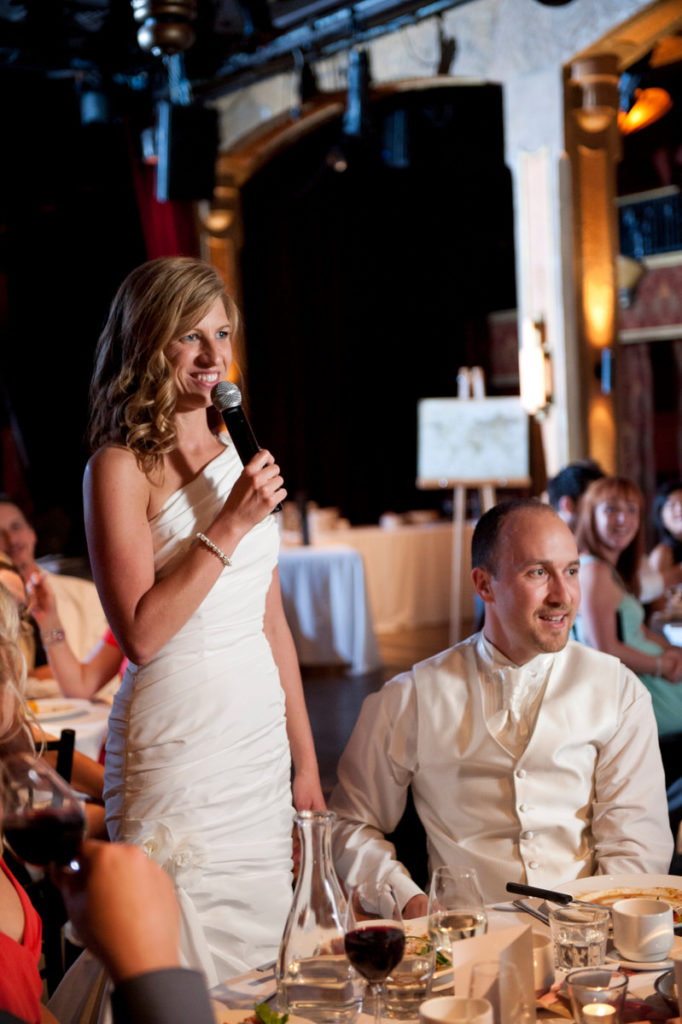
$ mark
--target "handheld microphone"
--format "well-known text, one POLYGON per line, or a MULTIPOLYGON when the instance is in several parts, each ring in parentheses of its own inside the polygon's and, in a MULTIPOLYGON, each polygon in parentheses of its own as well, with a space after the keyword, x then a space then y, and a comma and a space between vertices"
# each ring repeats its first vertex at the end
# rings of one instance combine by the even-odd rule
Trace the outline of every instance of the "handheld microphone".
MULTIPOLYGON (((213 405, 221 414, 224 422, 238 455, 244 465, 261 449, 241 405, 242 399, 241 391, 237 385, 228 381, 219 381, 213 387, 210 394, 213 405)), ((282 504, 278 503, 272 511, 277 512, 282 511, 282 504)))

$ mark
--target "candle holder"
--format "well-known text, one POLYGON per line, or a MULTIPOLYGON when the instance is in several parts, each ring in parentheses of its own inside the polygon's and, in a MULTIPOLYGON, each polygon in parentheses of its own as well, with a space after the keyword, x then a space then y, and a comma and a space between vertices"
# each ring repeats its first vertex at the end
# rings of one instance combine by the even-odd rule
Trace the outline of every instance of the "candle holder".
POLYGON ((586 968, 571 972, 566 978, 575 1024, 623 1024, 623 1011, 628 980, 625 974, 605 968, 601 969, 586 968))

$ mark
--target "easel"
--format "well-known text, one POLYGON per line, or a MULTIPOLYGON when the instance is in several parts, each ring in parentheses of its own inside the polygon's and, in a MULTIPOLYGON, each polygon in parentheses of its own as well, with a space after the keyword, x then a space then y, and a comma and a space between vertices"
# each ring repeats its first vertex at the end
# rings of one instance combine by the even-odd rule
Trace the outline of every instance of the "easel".
MULTIPOLYGON (((462 575, 463 530, 466 517, 466 498, 468 489, 478 489, 481 513, 485 512, 495 504, 495 485, 497 481, 482 480, 480 481, 469 481, 465 484, 449 481, 453 488, 453 522, 450 611, 450 643, 454 644, 460 640, 462 617, 461 601, 462 575)), ((478 398, 485 398, 485 382, 482 367, 460 367, 457 377, 457 399, 478 398)))
POLYGON ((478 489, 481 512, 487 511, 496 501, 495 488, 526 487, 530 482, 528 474, 528 418, 517 396, 486 397, 482 367, 460 367, 457 377, 457 398, 422 398, 418 408, 418 468, 417 485, 421 490, 453 488, 453 521, 450 602, 450 638, 453 643, 459 641, 462 622, 461 605, 463 558, 463 537, 466 514, 467 489, 478 489))

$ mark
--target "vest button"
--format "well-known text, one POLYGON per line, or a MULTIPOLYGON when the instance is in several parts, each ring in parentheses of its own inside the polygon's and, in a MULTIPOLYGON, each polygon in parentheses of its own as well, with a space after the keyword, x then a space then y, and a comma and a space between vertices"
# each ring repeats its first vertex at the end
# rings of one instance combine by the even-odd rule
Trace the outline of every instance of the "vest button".
POLYGON ((525 840, 529 840, 533 839, 534 835, 533 831, 527 830, 522 832, 521 833, 521 839, 525 840))
POLYGON ((528 865, 528 868, 532 870, 537 870, 539 867, 539 863, 535 861, 531 861, 528 865))
POLYGON ((516 774, 518 778, 523 779, 526 777, 526 770, 523 769, 519 769, 516 774))
POLYGON ((528 810, 528 806, 524 804, 521 804, 519 807, 519 811, 522 812, 524 812, 528 810))

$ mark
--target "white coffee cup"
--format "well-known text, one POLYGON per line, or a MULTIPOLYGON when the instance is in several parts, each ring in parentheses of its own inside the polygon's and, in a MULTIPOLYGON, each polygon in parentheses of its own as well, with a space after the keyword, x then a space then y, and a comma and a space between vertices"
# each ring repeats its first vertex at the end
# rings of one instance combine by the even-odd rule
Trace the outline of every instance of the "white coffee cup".
POLYGON ((534 990, 536 996, 546 993, 551 987, 555 980, 554 951, 552 936, 533 932, 532 937, 533 951, 534 990))
POLYGON ((613 927, 613 941, 619 955, 628 960, 646 962, 655 962, 666 958, 672 949, 674 938, 673 912, 671 906, 665 901, 642 897, 618 900, 612 907, 613 927))
POLYGON ((419 1019, 422 1024, 470 1024, 493 1024, 493 1011, 491 1003, 487 999, 479 998, 470 998, 463 996, 443 996, 431 998, 423 1002, 419 1009, 419 1019))

